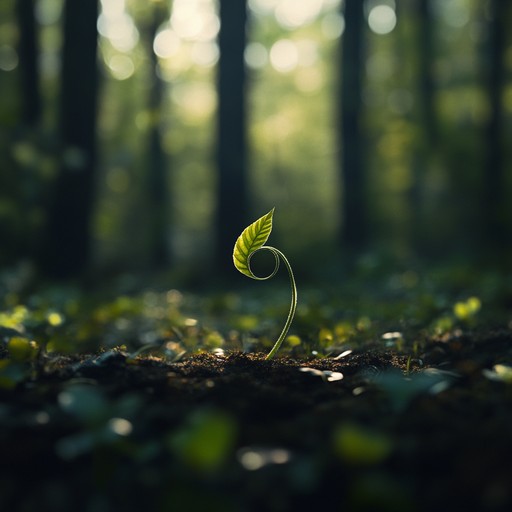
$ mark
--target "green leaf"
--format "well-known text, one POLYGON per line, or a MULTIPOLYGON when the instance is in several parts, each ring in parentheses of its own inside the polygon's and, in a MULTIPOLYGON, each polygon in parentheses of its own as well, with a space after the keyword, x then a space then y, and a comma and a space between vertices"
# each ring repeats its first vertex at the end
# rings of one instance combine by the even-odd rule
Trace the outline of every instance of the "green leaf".
POLYGON ((233 259, 235 267, 243 274, 251 278, 255 277, 249 266, 249 261, 250 255, 262 247, 267 241, 270 235, 272 228, 272 223, 274 208, 272 210, 247 227, 238 238, 235 244, 233 254, 233 259))
POLYGON ((272 359, 281 345, 287 334, 295 314, 297 303, 297 290, 292 269, 286 257, 282 252, 275 248, 270 246, 264 245, 267 241, 271 232, 274 209, 246 228, 238 238, 235 244, 233 255, 234 266, 243 274, 253 279, 263 281, 271 278, 278 272, 280 260, 286 265, 290 279, 292 296, 288 316, 282 331, 271 351, 267 354, 266 359, 272 359), (268 275, 260 277, 255 275, 252 271, 250 265, 250 261, 255 252, 261 249, 263 249, 271 252, 275 259, 275 266, 273 272, 268 275))

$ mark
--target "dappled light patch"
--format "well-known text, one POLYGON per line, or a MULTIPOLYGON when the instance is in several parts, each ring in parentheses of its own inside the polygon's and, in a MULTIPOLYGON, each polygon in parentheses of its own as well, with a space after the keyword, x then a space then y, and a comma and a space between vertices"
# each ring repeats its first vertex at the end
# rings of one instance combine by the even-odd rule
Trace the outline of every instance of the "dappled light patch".
POLYGON ((244 447, 237 451, 237 457, 241 465, 248 471, 257 471, 269 465, 281 465, 290 462, 292 455, 290 451, 284 448, 272 448, 250 447, 244 447))
POLYGON ((483 375, 487 377, 488 379, 508 384, 512 384, 512 366, 508 365, 500 364, 495 364, 491 370, 487 369, 482 370, 483 375))
POLYGON ((111 418, 108 422, 108 427, 116 434, 122 436, 127 436, 133 431, 133 426, 131 422, 123 418, 111 418))
POLYGON ((336 359, 341 359, 350 355, 353 351, 349 349, 342 352, 333 358, 336 359))
POLYGON ((301 367, 298 371, 314 376, 319 377, 326 382, 334 382, 339 381, 343 379, 343 375, 341 372, 337 372, 328 370, 319 370, 314 368, 306 367, 301 367))

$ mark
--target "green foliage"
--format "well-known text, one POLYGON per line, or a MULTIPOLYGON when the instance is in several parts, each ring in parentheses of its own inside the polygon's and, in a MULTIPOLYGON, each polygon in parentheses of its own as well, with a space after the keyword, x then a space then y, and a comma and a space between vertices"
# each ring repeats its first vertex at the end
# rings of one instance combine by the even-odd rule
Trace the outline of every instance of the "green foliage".
MULTIPOLYGON (((140 353, 172 361, 193 353, 217 350, 270 351, 275 342, 268 334, 282 330, 281 321, 288 314, 287 289, 269 281, 265 287, 252 287, 239 292, 208 289, 200 294, 174 288, 177 284, 152 286, 128 293, 124 281, 105 283, 105 290, 85 294, 75 287, 41 287, 30 293, 22 292, 16 274, 5 272, 0 276, 0 355, 8 360, 9 374, 17 375, 13 382, 22 382, 41 358, 34 359, 34 346, 23 356, 24 348, 12 342, 11 349, 27 361, 13 361, 7 345, 12 338, 23 338, 45 353, 46 364, 59 355, 111 350, 119 346, 135 361, 140 353), (29 369, 20 372, 10 365, 15 363, 29 369)), ((492 325, 507 329, 508 324, 511 280, 496 274, 450 266, 431 268, 407 267, 399 271, 379 266, 370 271, 358 269, 341 280, 319 281, 314 287, 305 285, 301 293, 303 299, 296 309, 293 334, 285 338, 279 350, 295 357, 318 357, 335 356, 347 350, 363 347, 370 341, 381 343, 384 348, 420 358, 425 338, 432 337, 447 340, 456 332, 492 325), (461 315, 461 303, 469 316, 461 315)))
POLYGON ((508 384, 512 384, 512 366, 508 365, 501 364, 497 364, 493 366, 492 370, 484 369, 483 372, 485 376, 491 380, 502 382, 508 384))
POLYGON ((463 321, 470 322, 481 308, 481 300, 477 297, 471 297, 465 301, 457 302, 454 306, 453 310, 455 315, 459 320, 463 321))
POLYGON ((271 233, 274 208, 270 212, 260 218, 245 229, 236 241, 233 253, 233 260, 236 268, 245 275, 253 279, 260 280, 268 280, 278 272, 280 259, 284 262, 289 274, 291 286, 292 296, 290 308, 285 325, 281 333, 270 352, 267 355, 267 359, 271 359, 279 349, 288 332, 294 317, 297 305, 297 292, 294 275, 290 265, 283 253, 273 247, 264 245, 267 241, 271 233), (269 275, 265 277, 259 277, 254 274, 251 269, 250 264, 251 259, 256 252, 261 250, 267 250, 271 252, 275 259, 275 266, 273 272, 269 275))
POLYGON ((186 466, 195 471, 202 473, 213 473, 221 468, 233 453, 236 440, 237 426, 236 421, 229 415, 218 410, 200 409, 191 416, 183 428, 169 435, 167 442, 169 450, 179 456, 186 466))
POLYGON ((20 337, 11 337, 7 344, 7 349, 10 357, 13 361, 18 362, 26 362, 31 361, 37 356, 38 347, 36 343, 26 338, 20 337))
POLYGON ((357 466, 369 466, 378 464, 385 460, 391 452, 393 447, 392 441, 386 436, 355 424, 345 424, 339 426, 334 430, 333 437, 333 447, 336 454, 347 464, 357 466))

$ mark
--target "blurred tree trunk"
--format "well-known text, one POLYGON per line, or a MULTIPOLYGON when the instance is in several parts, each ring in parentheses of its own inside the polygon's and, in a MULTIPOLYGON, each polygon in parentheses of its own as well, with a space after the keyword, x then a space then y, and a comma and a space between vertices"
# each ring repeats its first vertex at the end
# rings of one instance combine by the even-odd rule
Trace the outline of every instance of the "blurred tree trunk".
POLYGON ((218 38, 220 54, 218 69, 217 169, 218 174, 217 189, 216 242, 216 266, 220 271, 227 272, 232 271, 231 255, 235 241, 247 223, 248 201, 246 158, 246 104, 245 100, 246 74, 244 59, 244 53, 246 42, 246 0, 219 1, 221 27, 218 38))
POLYGON ((41 105, 40 86, 38 68, 38 36, 34 10, 34 0, 17 0, 16 8, 19 32, 19 41, 18 48, 20 65, 22 106, 22 119, 24 124, 28 126, 35 126, 39 120, 41 111, 41 105))
POLYGON ((87 268, 91 250, 91 216, 94 196, 96 153, 96 134, 98 75, 97 56, 97 28, 98 6, 97 0, 78 1, 74 0, 67 0, 64 7, 62 60, 59 128, 62 147, 62 162, 56 179, 53 198, 49 213, 43 267, 48 276, 58 278, 76 278, 82 276, 87 268))
POLYGON ((341 155, 341 174, 343 190, 342 211, 342 227, 341 240, 344 248, 354 254, 362 250, 367 243, 368 232, 367 209, 363 157, 363 134, 361 126, 362 104, 361 96, 364 61, 363 51, 364 13, 364 3, 360 0, 345 0, 344 5, 345 29, 342 38, 341 89, 340 129, 341 155))
POLYGON ((424 139, 427 149, 425 153, 430 151, 436 140, 436 112, 434 107, 433 64, 434 43, 433 38, 433 21, 431 0, 418 0, 416 17, 418 30, 417 34, 418 42, 418 56, 419 64, 418 83, 420 119, 424 139))
POLYGON ((151 121, 148 144, 148 179, 150 238, 149 244, 150 260, 154 268, 161 269, 169 264, 170 256, 167 233, 169 229, 168 209, 168 198, 167 159, 163 149, 161 133, 161 111, 163 107, 163 100, 165 85, 159 75, 158 66, 158 58, 153 49, 153 43, 159 28, 169 17, 169 6, 167 1, 162 1, 154 5, 153 10, 147 31, 147 41, 151 67, 149 99, 148 103, 151 121))
MULTIPOLYGON (((38 135, 38 127, 40 120, 42 107, 39 69, 38 65, 39 49, 38 28, 35 17, 34 0, 16 0, 15 9, 19 34, 17 47, 19 58, 19 117, 20 125, 13 135, 12 143, 19 140, 37 146, 40 142, 38 135)), ((19 242, 19 257, 37 258, 38 242, 38 233, 32 220, 34 212, 41 203, 41 193, 42 185, 36 164, 25 166, 16 161, 17 168, 16 177, 16 192, 11 186, 9 195, 18 202, 18 208, 25 213, 19 216, 18 227, 20 233, 19 242)))
POLYGON ((434 102, 433 67, 434 48, 432 7, 431 0, 417 0, 412 4, 414 17, 413 24, 416 33, 412 35, 416 42, 414 57, 418 58, 415 76, 415 95, 417 99, 417 105, 414 120, 417 126, 415 150, 412 159, 412 183, 409 196, 410 206, 410 239, 412 247, 416 254, 422 254, 430 245, 427 240, 428 236, 426 226, 424 222, 425 204, 425 179, 434 155, 437 136, 437 123, 434 102))
POLYGON ((511 20, 511 0, 490 0, 489 5, 490 12, 488 50, 486 55, 484 65, 487 70, 487 92, 490 110, 487 124, 485 128, 486 150, 483 173, 484 178, 483 187, 483 218, 482 235, 483 242, 490 253, 510 245, 510 234, 507 230, 505 218, 505 179, 504 172, 503 103, 502 98, 505 82, 505 71, 504 56, 506 48, 506 34, 510 31, 507 22, 511 20))

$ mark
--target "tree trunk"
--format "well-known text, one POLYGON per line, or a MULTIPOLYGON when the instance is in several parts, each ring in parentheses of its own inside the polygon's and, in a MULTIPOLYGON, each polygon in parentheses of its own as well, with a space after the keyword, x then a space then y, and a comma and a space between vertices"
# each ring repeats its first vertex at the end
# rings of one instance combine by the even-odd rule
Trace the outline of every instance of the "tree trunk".
POLYGON ((361 97, 363 67, 364 63, 363 50, 363 35, 364 21, 363 2, 359 0, 345 0, 344 14, 345 18, 345 30, 342 37, 341 94, 341 107, 340 111, 341 131, 341 173, 343 189, 342 212, 342 230, 341 239, 344 250, 354 253, 359 252, 366 244, 368 234, 364 171, 362 152, 363 145, 361 123, 362 102, 361 97))
POLYGON ((35 126, 39 120, 41 111, 41 103, 40 88, 38 68, 38 37, 34 12, 34 0, 17 0, 16 7, 19 31, 19 41, 18 48, 20 64, 22 107, 22 119, 24 124, 28 126, 35 126))
POLYGON ((433 22, 431 0, 418 0, 417 10, 418 36, 418 55, 419 65, 418 82, 420 118, 423 129, 422 134, 425 139, 425 144, 428 149, 432 149, 432 145, 435 143, 437 135, 436 131, 436 118, 433 99, 434 86, 433 85, 433 53, 434 49, 433 34, 433 22))
POLYGON ((510 245, 510 238, 504 217, 505 209, 504 181, 503 134, 503 109, 502 96, 504 88, 505 74, 504 54, 506 47, 505 40, 508 29, 507 23, 510 6, 509 0, 491 0, 489 4, 491 17, 489 24, 489 33, 488 50, 485 63, 488 70, 487 77, 487 89, 490 111, 485 133, 486 143, 486 156, 484 161, 483 178, 483 220, 482 239, 489 253, 510 245))
POLYGON ((153 49, 153 42, 159 28, 169 16, 169 7, 165 1, 154 6, 152 16, 148 29, 148 49, 151 65, 149 107, 152 122, 150 127, 148 145, 148 181, 150 220, 150 261, 154 268, 160 269, 164 268, 169 264, 170 256, 167 233, 169 226, 167 159, 162 147, 161 126, 161 114, 165 84, 158 74, 158 58, 153 49))
POLYGON ((425 189, 426 176, 430 169, 437 139, 437 118, 434 105, 433 63, 434 48, 433 27, 435 21, 432 16, 432 9, 431 0, 416 0, 413 4, 414 24, 415 34, 411 35, 416 41, 416 51, 412 56, 417 58, 417 65, 415 75, 415 95, 417 99, 417 106, 415 110, 414 119, 417 126, 416 135, 417 139, 412 157, 412 183, 409 194, 410 212, 410 224, 409 235, 411 246, 416 255, 424 253, 431 245, 426 239, 428 235, 425 222, 425 189))
POLYGON ((217 191, 216 240, 216 268, 224 272, 232 271, 231 255, 235 241, 247 223, 248 201, 246 159, 246 110, 245 97, 246 75, 244 60, 244 53, 246 41, 246 0, 219 1, 221 26, 218 38, 220 53, 218 69, 218 109, 217 170, 218 174, 217 191))
POLYGON ((64 9, 64 33, 61 80, 60 133, 62 148, 62 162, 55 184, 54 195, 49 213, 44 264, 46 275, 57 278, 77 278, 83 275, 88 266, 91 248, 91 217, 95 186, 97 98, 98 82, 97 51, 97 30, 98 4, 96 0, 81 1, 67 0, 64 9))

